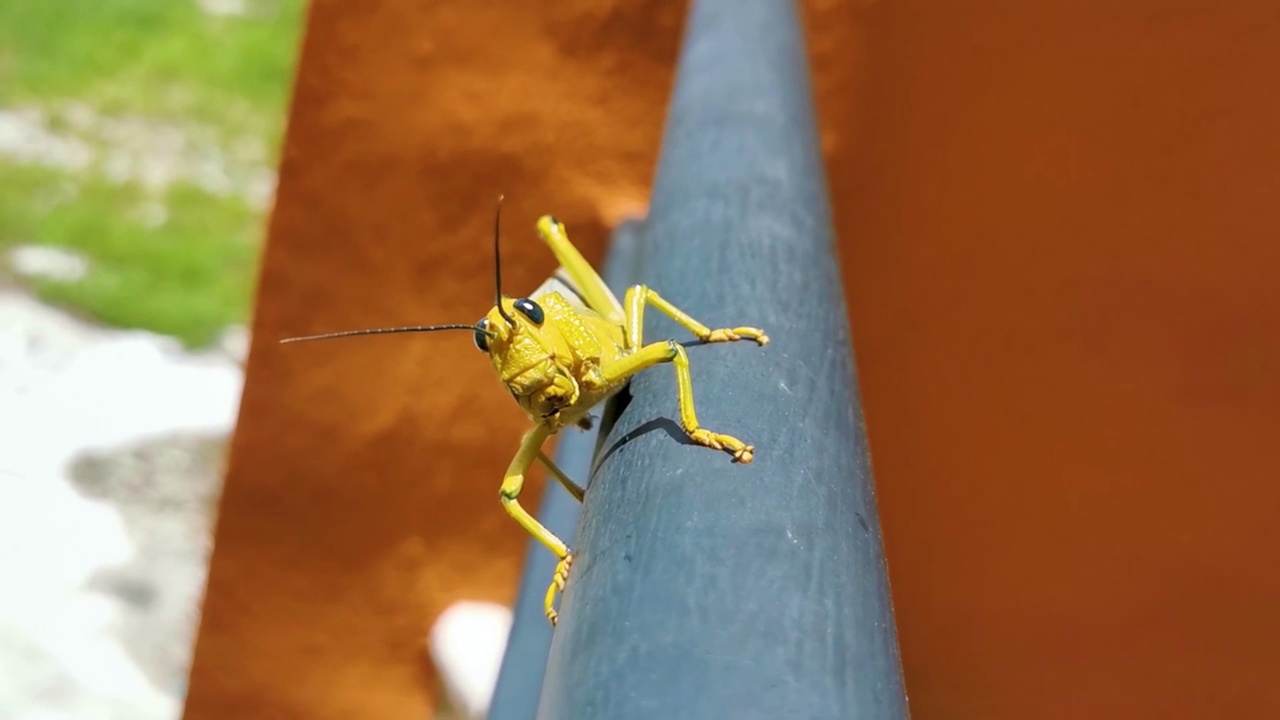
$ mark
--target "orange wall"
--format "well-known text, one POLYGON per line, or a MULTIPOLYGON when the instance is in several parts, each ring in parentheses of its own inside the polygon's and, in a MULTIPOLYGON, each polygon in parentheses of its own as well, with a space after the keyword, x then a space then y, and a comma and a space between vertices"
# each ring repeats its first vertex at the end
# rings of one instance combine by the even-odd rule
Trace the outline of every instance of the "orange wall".
POLYGON ((1273 2, 1231 2, 883 3, 864 15, 871 82, 862 98, 863 122, 834 170, 847 272, 909 688, 919 718, 1135 718, 1280 717, 1280 448, 1280 92, 1280 13, 1273 2))
MULTIPOLYGON (((1280 426, 1280 208, 1279 18, 1270 2, 807 2, 823 130, 913 714, 918 718, 1280 717, 1280 614, 1277 454, 1266 444, 1280 426)), ((532 288, 553 266, 530 229, 536 214, 553 210, 596 260, 608 225, 643 207, 659 139, 684 8, 680 2, 438 2, 314 0, 263 268, 241 422, 233 445, 186 718, 425 718, 434 702, 423 642, 434 615, 459 596, 509 601, 526 538, 498 507, 496 489, 524 422, 465 334, 409 336, 278 347, 278 337, 354 327, 476 320, 491 301, 489 227, 494 196, 506 192, 504 285, 532 288)))

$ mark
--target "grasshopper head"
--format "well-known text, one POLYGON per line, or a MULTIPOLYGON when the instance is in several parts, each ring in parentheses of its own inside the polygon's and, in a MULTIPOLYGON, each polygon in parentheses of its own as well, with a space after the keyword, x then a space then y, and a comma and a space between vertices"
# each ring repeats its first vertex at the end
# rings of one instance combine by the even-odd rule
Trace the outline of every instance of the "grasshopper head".
MULTIPOLYGON (((580 396, 578 384, 571 370, 572 350, 555 321, 550 322, 546 312, 535 300, 528 298, 511 299, 502 295, 499 235, 502 198, 500 196, 494 222, 494 258, 495 306, 475 325, 453 324, 349 331, 281 340, 287 342, 359 335, 448 330, 467 330, 472 332, 476 346, 488 355, 500 379, 532 419, 559 429, 564 423, 560 411, 576 406, 580 396)), ((563 232, 563 226, 547 216, 538 221, 539 233, 563 232)))
POLYGON ((579 396, 579 388, 570 371, 571 353, 555 322, 548 322, 544 309, 535 301, 529 298, 512 299, 501 297, 496 305, 476 326, 474 337, 477 347, 488 355, 501 381, 535 422, 553 421, 562 409, 575 405, 579 396))

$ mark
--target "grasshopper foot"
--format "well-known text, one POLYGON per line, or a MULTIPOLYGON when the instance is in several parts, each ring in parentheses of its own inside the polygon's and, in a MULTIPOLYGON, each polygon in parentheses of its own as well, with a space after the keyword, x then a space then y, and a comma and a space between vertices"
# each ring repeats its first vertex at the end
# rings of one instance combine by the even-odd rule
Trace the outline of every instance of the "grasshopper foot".
POLYGON ((733 455, 735 461, 745 464, 751 463, 753 459, 754 446, 747 444, 736 438, 728 435, 712 432, 702 428, 698 428, 689 433, 690 438, 696 443, 714 449, 727 451, 733 455))
POLYGON ((564 590, 573 559, 572 554, 568 554, 557 564, 552 581, 547 590, 544 601, 544 610, 550 624, 555 628, 558 620, 558 613, 554 607, 555 598, 558 593, 564 590))
POLYGON ((763 331, 757 328, 744 327, 724 328, 712 330, 700 340, 708 343, 737 341, 745 339, 754 340, 760 347, 769 344, 769 338, 763 331))

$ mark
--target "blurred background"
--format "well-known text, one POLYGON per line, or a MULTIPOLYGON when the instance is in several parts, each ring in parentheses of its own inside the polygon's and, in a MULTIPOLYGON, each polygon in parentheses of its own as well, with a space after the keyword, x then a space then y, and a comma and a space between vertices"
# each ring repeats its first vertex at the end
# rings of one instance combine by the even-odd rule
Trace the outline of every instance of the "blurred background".
POLYGON ((304 0, 20 0, 0 4, 0 579, 0 717, 168 720, 180 715, 228 438, 239 404, 253 286, 267 218, 275 193, 277 165, 304 14, 304 0))
MULTIPOLYGON (((171 719, 236 718, 424 718, 441 704, 426 645, 435 620, 462 599, 485 603, 459 634, 474 639, 504 623, 492 604, 510 603, 527 539, 497 505, 497 485, 525 422, 465 338, 278 347, 277 338, 346 328, 475 320, 491 302, 491 201, 505 191, 504 284, 534 288, 553 267, 530 233, 537 214, 555 211, 593 262, 601 260, 609 227, 645 210, 686 4, 675 0, 564 0, 434 3, 411 0, 20 0, 0 5, 0 717, 171 719)), ((1280 418, 1280 160, 1280 15, 1272 1, 802 2, 909 696, 915 718, 1277 717, 1280 667, 1280 487, 1275 438, 1280 418)))

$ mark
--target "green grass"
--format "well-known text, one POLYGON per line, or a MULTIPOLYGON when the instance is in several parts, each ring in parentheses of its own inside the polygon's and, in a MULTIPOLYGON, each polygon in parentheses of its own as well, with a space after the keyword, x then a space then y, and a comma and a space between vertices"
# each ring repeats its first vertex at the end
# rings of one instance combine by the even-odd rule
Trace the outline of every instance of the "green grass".
MULTIPOLYGON (((305 10, 304 0, 249 0, 249 13, 241 17, 209 16, 192 0, 0 0, 0 109, 39 108, 47 114, 51 131, 77 136, 62 114, 69 103, 84 105, 103 115, 159 121, 209 133, 231 158, 233 146, 249 137, 268 149, 267 165, 275 166, 305 10)), ((108 181, 100 161, 82 173, 21 164, 0 154, 0 249, 17 244, 51 245, 77 251, 91 261, 87 277, 71 283, 24 279, 42 298, 121 327, 142 328, 173 335, 194 348, 211 342, 228 324, 245 321, 265 217, 237 195, 213 195, 191 185, 177 184, 158 191, 108 181), (167 221, 148 224, 144 216, 162 209, 167 221)), ((101 152, 108 149, 101 138, 79 135, 101 152)))
POLYGON ((250 13, 241 17, 209 16, 192 0, 19 0, 0 4, 0 96, 6 104, 75 98, 108 112, 129 112, 161 117, 198 119, 241 132, 265 132, 276 138, 286 106, 302 24, 303 0, 249 0, 250 13))
POLYGON ((67 283, 39 279, 32 282, 40 297, 79 309, 110 325, 148 329, 175 336, 194 348, 213 342, 222 328, 245 318, 258 250, 261 219, 258 213, 242 202, 212 196, 190 186, 174 185, 155 197, 133 185, 115 185, 96 178, 73 180, 57 170, 0 165, 0 224, 10 245, 20 242, 69 248, 89 259, 91 272, 81 281, 67 283), (147 209, 158 204, 167 208, 168 220, 151 228, 147 223, 147 209))

